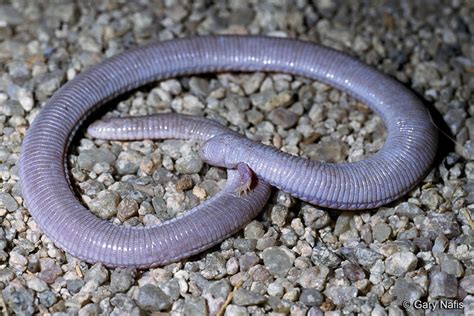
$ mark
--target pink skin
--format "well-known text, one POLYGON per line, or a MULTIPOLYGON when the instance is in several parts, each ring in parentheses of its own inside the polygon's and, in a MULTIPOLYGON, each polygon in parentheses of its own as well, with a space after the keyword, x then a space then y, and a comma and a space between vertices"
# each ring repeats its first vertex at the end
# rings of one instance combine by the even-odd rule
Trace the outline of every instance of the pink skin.
POLYGON ((252 188, 255 183, 255 176, 253 172, 250 168, 246 163, 239 162, 236 167, 236 168, 239 173, 241 179, 241 183, 242 183, 238 189, 238 194, 240 195, 244 195, 248 193, 252 188))
MULTIPOLYGON (((268 195, 266 181, 292 195, 314 204, 334 208, 351 210, 374 208, 400 198, 420 182, 430 169, 437 150, 437 132, 423 103, 400 83, 350 56, 312 43, 284 38, 275 38, 260 36, 210 36, 206 37, 183 38, 150 44, 122 53, 86 70, 58 90, 47 102, 30 126, 22 144, 19 162, 19 173, 22 193, 29 212, 42 230, 55 244, 71 254, 89 262, 101 262, 110 266, 124 266, 145 267, 161 265, 184 258, 208 248, 238 230, 264 206, 268 195), (258 176, 259 184, 245 196, 237 197, 235 193, 236 186, 228 186, 218 201, 214 201, 178 222, 148 229, 133 229, 101 221, 82 205, 71 188, 65 161, 69 144, 80 125, 90 113, 117 96, 151 82, 178 76, 228 71, 241 71, 282 72, 321 81, 345 92, 365 103, 381 117, 387 130, 387 140, 380 151, 367 159, 353 163, 333 164, 305 160, 235 135, 230 138, 215 134, 205 145, 203 160, 235 168, 239 162, 245 162, 258 176)), ((212 136, 215 126, 204 125, 201 136, 212 136)), ((232 172, 231 179, 239 182, 238 175, 232 172)), ((187 126, 178 126, 193 135, 187 126)))

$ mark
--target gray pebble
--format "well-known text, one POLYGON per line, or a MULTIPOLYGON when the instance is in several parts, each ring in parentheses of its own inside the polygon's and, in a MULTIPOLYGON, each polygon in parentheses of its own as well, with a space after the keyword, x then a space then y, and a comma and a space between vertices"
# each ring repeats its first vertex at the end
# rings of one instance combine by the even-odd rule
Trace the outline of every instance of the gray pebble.
POLYGON ((100 175, 106 173, 111 173, 114 171, 112 166, 109 163, 105 162, 97 162, 93 167, 93 171, 98 175, 100 175))
POLYGON ((107 163, 112 164, 116 159, 114 155, 110 150, 103 148, 97 148, 95 149, 85 150, 81 151, 78 157, 77 161, 80 168, 86 170, 91 171, 96 163, 107 163))
POLYGON ((118 174, 123 175, 136 173, 139 168, 142 157, 142 155, 140 152, 133 150, 128 150, 126 151, 120 152, 119 156, 117 157, 117 161, 115 162, 115 166, 118 174))
POLYGON ((424 292, 423 290, 418 284, 407 278, 397 278, 394 285, 392 289, 392 294, 396 300, 397 304, 401 304, 405 301, 412 303, 416 300, 420 299, 423 296, 424 292))
POLYGON ((77 294, 81 289, 84 285, 85 283, 83 279, 71 279, 66 281, 66 287, 71 294, 77 294))
POLYGON ((429 295, 432 299, 445 298, 454 298, 457 296, 458 288, 458 284, 455 276, 442 271, 440 272, 435 272, 430 275, 429 295))
POLYGON ((8 101, 4 102, 1 108, 1 113, 5 114, 7 116, 23 116, 24 114, 24 110, 21 105, 19 101, 15 100, 6 100, 8 101))
POLYGON ((309 158, 317 161, 321 161, 333 163, 339 163, 345 161, 348 153, 348 148, 347 144, 341 141, 337 140, 331 141, 324 141, 314 144, 302 145, 303 154, 309 158))
POLYGON ((284 279, 280 278, 276 280, 275 281, 275 282, 270 283, 267 288, 267 292, 270 296, 275 297, 282 297, 284 293, 285 288, 284 287, 285 283, 290 283, 284 279))
POLYGON ((266 302, 266 297, 262 295, 248 290, 243 288, 239 288, 235 293, 232 302, 237 305, 242 306, 246 306, 257 305, 262 304, 266 302))
MULTIPOLYGON (((0 7, 0 24, 4 24, 13 26, 22 24, 24 20, 24 19, 21 13, 12 6, 8 4, 1 4, 0 7)), ((4 26, 6 25, 1 25, 4 26)))
POLYGON ((421 62, 416 65, 415 70, 413 76, 413 81, 415 86, 429 86, 429 83, 436 80, 439 80, 439 74, 436 66, 434 62, 421 62))
POLYGON ((357 288, 356 288, 352 286, 338 285, 334 285, 330 284, 325 290, 324 293, 333 303, 337 305, 341 305, 345 303, 350 301, 353 298, 357 296, 357 288))
POLYGON ((91 200, 88 205, 92 213, 103 219, 109 219, 117 214, 117 206, 120 200, 120 196, 118 192, 107 190, 103 190, 97 194, 97 197, 91 200))
POLYGON ((57 301, 57 296, 54 292, 50 291, 44 291, 46 292, 39 293, 38 296, 39 299, 41 304, 48 308, 54 305, 57 301))
POLYGON ((6 208, 9 212, 14 212, 17 208, 18 210, 18 204, 14 198, 8 193, 4 192, 1 192, 0 195, 0 206, 2 206, 6 208))
POLYGON ((395 253, 400 252, 410 252, 414 253, 415 249, 413 244, 411 241, 401 240, 399 241, 388 241, 384 243, 378 248, 377 252, 381 254, 386 257, 388 257, 395 253))
POLYGON ((388 224, 384 223, 379 223, 375 225, 374 226, 372 230, 374 239, 380 242, 382 242, 386 240, 390 237, 391 233, 391 228, 388 224))
POLYGON ((251 252, 248 252, 243 255, 239 257, 239 261, 240 271, 246 271, 257 264, 260 260, 260 259, 255 253, 251 252))
POLYGON ((122 196, 124 196, 124 199, 131 199, 138 203, 142 203, 146 201, 148 199, 149 195, 139 190, 131 190, 122 196))
POLYGON ((202 78, 196 77, 192 77, 189 81, 189 83, 190 91, 195 95, 199 97, 206 97, 209 93, 209 84, 208 80, 202 78))
POLYGON ((286 223, 286 219, 288 215, 288 208, 281 205, 274 205, 271 211, 271 219, 273 224, 278 226, 281 227, 286 223))
POLYGON ((82 193, 90 197, 94 197, 95 196, 101 191, 105 190, 105 185, 97 180, 89 179, 88 180, 79 184, 79 186, 81 189, 82 193))
POLYGON ((179 158, 176 162, 176 170, 181 174, 189 174, 198 173, 201 169, 203 165, 203 163, 199 156, 195 154, 191 154, 184 157, 179 158))
MULTIPOLYGON (((474 204, 474 182, 472 181, 468 181, 464 186, 464 190, 467 192, 466 201, 469 204, 474 204)), ((473 144, 474 145, 474 141, 473 144)), ((472 147, 474 148, 474 146, 472 147)))
MULTIPOLYGON (((78 316, 82 316, 97 315, 99 311, 97 305, 92 303, 91 303, 84 306, 79 310, 78 315, 78 316)), ((64 305, 63 301, 60 301, 59 303, 54 306, 53 305, 53 309, 56 305, 58 305, 60 310, 64 310, 64 305)), ((67 312, 63 313, 66 314, 67 314, 67 312)), ((60 314, 61 316, 61 313, 57 313, 60 314)))
POLYGON ((159 288, 151 284, 147 284, 139 288, 138 292, 137 301, 138 306, 146 311, 151 312, 165 311, 169 309, 172 304, 171 299, 159 288))
POLYGON ((414 270, 416 267, 418 262, 417 258, 413 253, 409 252, 397 252, 392 255, 386 259, 385 263, 386 267, 386 272, 391 275, 399 276, 403 276, 406 272, 414 270))
POLYGON ((261 112, 253 108, 251 109, 245 113, 247 121, 253 125, 255 126, 262 122, 264 118, 264 116, 261 112))
POLYGON ((205 289, 205 295, 209 295, 213 298, 219 298, 222 300, 228 299, 227 298, 231 290, 231 286, 230 286, 228 281, 226 280, 218 280, 220 281, 216 281, 210 282, 209 286, 205 289))
POLYGON ((233 275, 237 273, 239 269, 239 266, 238 259, 234 257, 230 257, 226 264, 227 275, 233 275))
POLYGON ((474 294, 474 275, 467 275, 469 276, 465 276, 460 282, 460 287, 465 291, 470 294, 474 294))
POLYGON ((402 203, 401 203, 395 207, 395 213, 400 216, 405 216, 409 218, 413 218, 419 215, 424 215, 425 213, 424 211, 414 204, 409 202, 404 202, 402 203))
POLYGON ((451 132, 455 135, 459 132, 463 125, 467 115, 465 110, 461 108, 456 108, 454 109, 449 109, 443 116, 444 121, 447 123, 450 128, 451 132))
POLYGON ((364 279, 365 277, 365 273, 363 269, 358 265, 353 263, 349 263, 343 266, 343 268, 344 276, 348 278, 349 280, 353 282, 364 279))
POLYGON ((226 273, 226 261, 224 257, 219 253, 211 253, 206 256, 205 265, 205 267, 202 273, 203 276, 207 279, 219 279, 223 277, 226 273))
POLYGON ((36 256, 31 256, 28 261, 28 265, 27 268, 29 272, 35 273, 40 271, 40 266, 39 261, 36 256))
POLYGON ((167 80, 160 82, 160 87, 164 90, 171 93, 171 94, 176 95, 180 94, 182 92, 182 88, 180 83, 178 80, 174 79, 171 79, 167 80))
POLYGON ((298 280, 296 281, 304 288, 315 288, 318 290, 323 290, 325 286, 327 277, 330 272, 329 268, 323 265, 317 265, 319 266, 309 267, 302 271, 298 280))
POLYGON ((227 112, 225 116, 228 121, 233 125, 242 127, 243 128, 247 128, 248 124, 249 125, 246 121, 245 113, 239 110, 233 109, 227 112))
POLYGON ((206 192, 209 196, 213 196, 218 193, 221 189, 218 184, 214 181, 208 180, 204 180, 200 185, 206 192))
POLYGON ((328 225, 331 221, 330 217, 328 216, 327 212, 324 211, 313 206, 305 204, 301 209, 303 216, 305 226, 308 227, 315 229, 320 229, 328 225))
POLYGON ((429 251, 432 249, 433 245, 430 239, 429 239, 425 237, 416 237, 418 238, 414 238, 414 245, 416 245, 419 249, 420 251, 424 252, 429 251))
POLYGON ((199 297, 197 298, 193 298, 186 300, 184 306, 183 315, 187 316, 200 315, 204 315, 208 314, 207 305, 206 306, 206 301, 203 297, 199 297))
POLYGON ((285 247, 271 247, 263 251, 263 260, 264 264, 273 275, 281 277, 285 277, 292 266, 295 260, 295 255, 290 250, 285 247))
POLYGON ((285 229, 285 230, 282 234, 280 239, 285 246, 291 247, 295 246, 298 240, 298 236, 295 232, 294 230, 285 229))
POLYGON ((64 71, 59 70, 54 71, 46 73, 38 77, 37 92, 37 97, 41 99, 45 99, 53 94, 61 85, 65 77, 64 71))
MULTIPOLYGON (((319 308, 317 307, 313 307, 308 310, 307 316, 324 316, 324 312, 319 308)), ((374 314, 374 316, 379 316, 376 314, 374 314)), ((383 308, 382 309, 383 311, 383 308)))
POLYGON ((35 312, 34 301, 34 295, 32 290, 28 290, 20 286, 16 287, 12 285, 9 285, 2 290, 3 298, 10 311, 17 315, 31 315, 35 312))
POLYGON ((35 250, 35 246, 31 241, 27 240, 20 240, 17 244, 12 250, 12 252, 17 252, 25 256, 26 256, 35 250))
POLYGON ((234 248, 238 249, 241 253, 245 253, 247 252, 254 251, 256 248, 257 244, 257 240, 253 239, 246 239, 238 238, 234 240, 233 244, 234 248))
POLYGON ((230 111, 234 110, 235 111, 239 111, 244 112, 244 111, 249 109, 250 105, 250 101, 246 98, 235 94, 231 94, 226 97, 223 101, 223 105, 230 111))
POLYGON ((77 18, 79 15, 78 9, 75 3, 56 3, 55 6, 55 10, 51 10, 47 12, 46 13, 47 16, 64 22, 71 22, 69 23, 75 22, 77 18))
POLYGON ((260 85, 265 77, 265 73, 255 73, 250 75, 248 79, 243 82, 243 88, 246 94, 249 95, 253 94, 256 90, 257 91, 260 86, 260 85))
POLYGON ((13 78, 17 80, 26 80, 30 76, 30 72, 27 63, 18 61, 11 61, 11 62, 7 64, 8 71, 9 73, 12 77, 13 78))
POLYGON ((246 316, 251 315, 246 311, 248 310, 244 307, 231 304, 227 306, 226 309, 224 316, 246 316))
POLYGON ((111 291, 115 293, 120 292, 125 292, 131 287, 134 282, 134 277, 135 275, 134 270, 130 269, 122 269, 116 268, 118 269, 113 270, 110 276, 110 287, 111 291))
MULTIPOLYGON (((273 313, 289 314, 291 310, 292 312, 292 307, 296 306, 289 301, 287 300, 280 299, 276 297, 272 296, 270 296, 267 301, 267 304, 272 308, 273 313)), ((296 311, 295 314, 299 314, 296 311)), ((301 313, 302 316, 305 313, 301 313)))
POLYGON ((98 263, 92 266, 85 274, 84 278, 84 282, 95 281, 100 285, 107 281, 109 277, 109 272, 102 264, 98 263))
POLYGON ((463 266, 460 261, 453 256, 449 254, 440 254, 438 255, 441 268, 441 270, 449 274, 451 274, 457 277, 457 278, 462 277, 464 273, 464 269, 463 266))
POLYGON ((160 289, 174 301, 175 301, 179 298, 181 289, 179 280, 176 278, 174 278, 170 280, 159 285, 160 289))
POLYGON ((373 250, 362 245, 358 245, 357 247, 352 248, 346 247, 342 247, 340 250, 341 254, 347 257, 356 259, 359 264, 364 267, 371 267, 375 262, 383 257, 382 255, 373 250))
POLYGON ((322 265, 326 266, 330 268, 334 268, 338 267, 341 261, 341 259, 335 254, 331 251, 325 246, 322 246, 318 244, 313 249, 311 256, 311 261, 316 265, 322 265))
POLYGON ((255 106, 263 110, 265 107, 264 105, 275 95, 273 91, 269 90, 265 90, 261 92, 256 94, 252 94, 250 97, 251 103, 255 106))
POLYGON ((334 234, 335 236, 339 236, 344 233, 350 229, 350 222, 353 217, 353 215, 348 212, 344 212, 338 216, 334 230, 334 234))
POLYGON ((133 299, 124 294, 120 293, 117 293, 119 294, 114 295, 110 302, 112 306, 115 306, 114 312, 119 312, 115 314, 118 315, 123 314, 132 315, 140 315, 140 313, 139 309, 133 300, 133 299))
POLYGON ((41 258, 40 261, 40 272, 37 276, 46 282, 46 283, 50 284, 54 282, 59 276, 63 274, 63 273, 62 269, 58 266, 54 260, 50 258, 41 258))
POLYGON ((460 229, 459 224, 456 218, 454 213, 449 212, 443 213, 428 212, 426 216, 420 226, 421 236, 426 237, 433 239, 442 234, 449 238, 457 237, 460 233, 460 229))
POLYGON ((308 306, 320 306, 323 300, 323 297, 320 291, 316 289, 312 288, 304 288, 301 293, 299 298, 300 302, 308 306))
POLYGON ((433 211, 437 211, 440 205, 443 201, 443 200, 442 196, 438 193, 438 190, 434 189, 423 190, 420 198, 420 202, 427 207, 428 207, 428 209, 433 211))
POLYGON ((251 222, 244 228, 244 235, 246 239, 257 239, 263 236, 264 234, 264 228, 262 223, 258 221, 255 220, 251 222))
POLYGON ((48 290, 48 286, 45 281, 35 276, 31 276, 33 277, 28 278, 26 282, 27 287, 39 293, 48 290))

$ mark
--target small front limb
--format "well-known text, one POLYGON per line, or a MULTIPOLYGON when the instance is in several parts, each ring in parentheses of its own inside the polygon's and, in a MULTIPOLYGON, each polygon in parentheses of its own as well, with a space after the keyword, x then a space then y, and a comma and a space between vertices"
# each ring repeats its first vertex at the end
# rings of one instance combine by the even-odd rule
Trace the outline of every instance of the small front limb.
POLYGON ((236 167, 238 172, 239 172, 241 181, 241 185, 237 188, 236 192, 239 196, 247 194, 253 187, 255 183, 256 180, 255 175, 251 168, 245 163, 241 162, 239 162, 236 167))

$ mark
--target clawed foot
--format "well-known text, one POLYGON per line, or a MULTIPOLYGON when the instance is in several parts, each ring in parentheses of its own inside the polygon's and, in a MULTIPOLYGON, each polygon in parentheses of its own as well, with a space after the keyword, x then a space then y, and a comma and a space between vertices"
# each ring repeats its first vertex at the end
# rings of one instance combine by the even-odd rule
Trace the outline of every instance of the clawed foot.
POLYGON ((239 196, 246 195, 253 187, 255 176, 253 172, 247 164, 241 162, 237 164, 237 171, 239 172, 241 180, 241 184, 236 190, 236 192, 239 196))

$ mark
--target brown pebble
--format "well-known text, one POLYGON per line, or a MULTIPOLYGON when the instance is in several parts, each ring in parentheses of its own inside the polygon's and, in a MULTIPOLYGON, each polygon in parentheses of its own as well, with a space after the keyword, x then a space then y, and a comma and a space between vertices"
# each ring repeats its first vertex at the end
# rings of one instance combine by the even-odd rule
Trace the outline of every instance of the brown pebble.
POLYGON ((138 214, 139 205, 138 204, 134 199, 130 198, 125 198, 118 204, 117 211, 117 216, 119 220, 123 222, 124 221, 138 214))
POLYGON ((193 186, 193 182, 190 176, 186 175, 180 178, 179 179, 176 184, 176 190, 179 191, 183 191, 191 189, 193 186))
POLYGON ((140 163, 140 170, 149 175, 152 174, 152 173, 154 169, 154 163, 152 159, 146 157, 142 159, 140 163))
POLYGON ((270 113, 268 117, 270 121, 275 124, 275 125, 280 126, 285 129, 292 127, 298 122, 299 116, 295 113, 290 110, 288 110, 284 108, 278 108, 270 112, 270 113))

